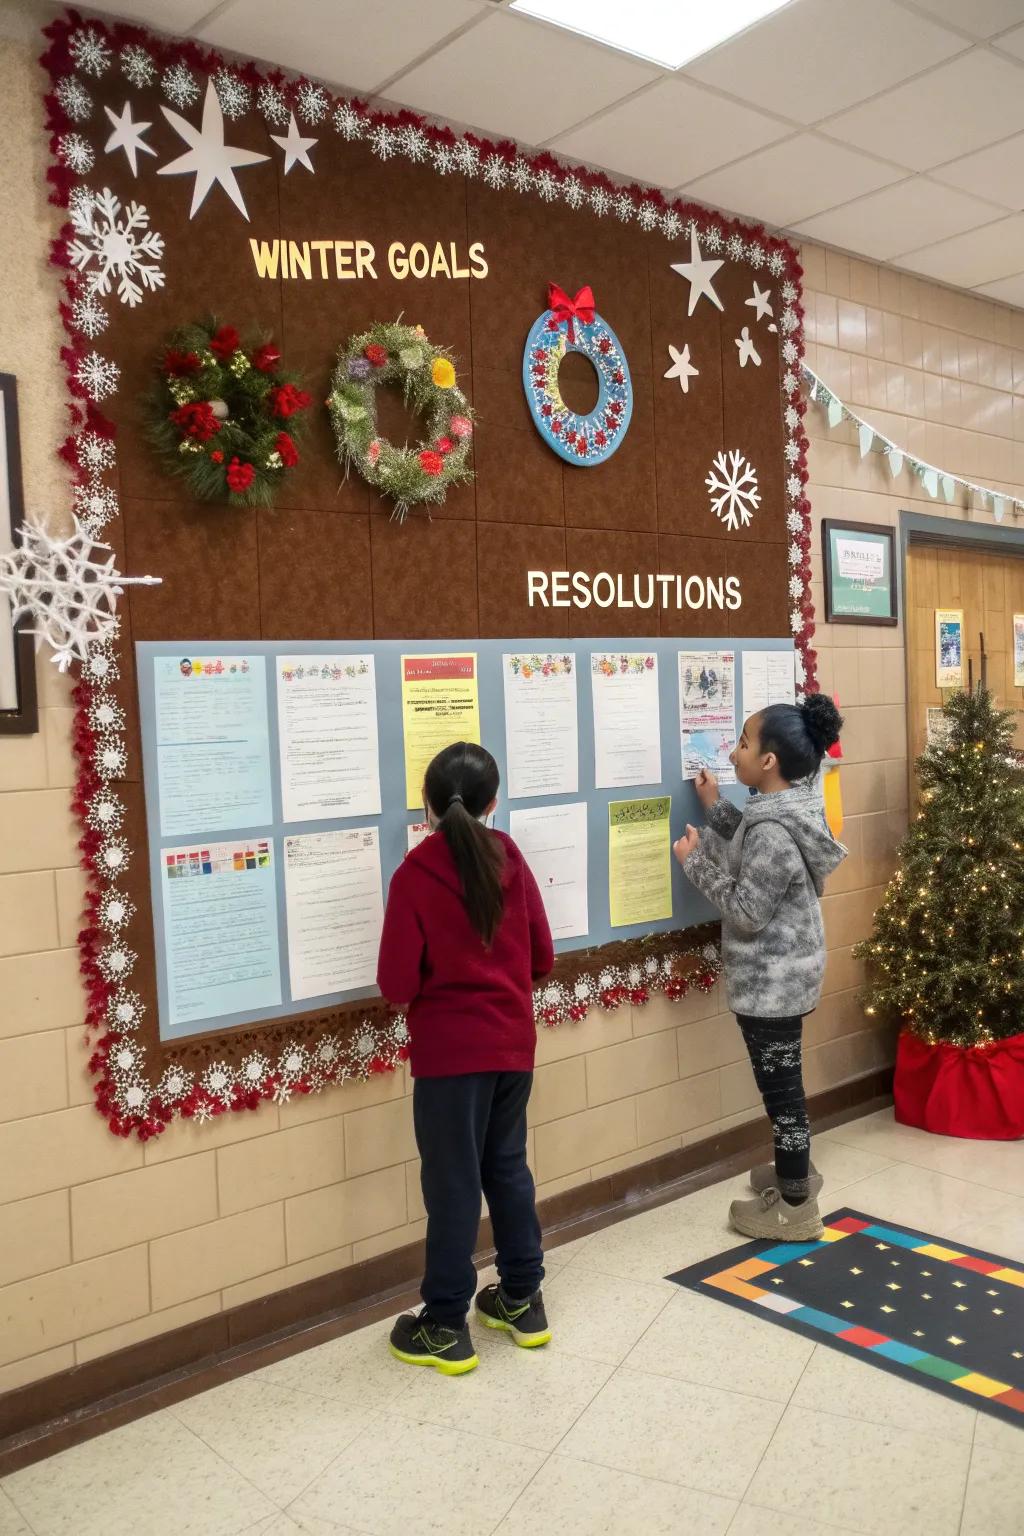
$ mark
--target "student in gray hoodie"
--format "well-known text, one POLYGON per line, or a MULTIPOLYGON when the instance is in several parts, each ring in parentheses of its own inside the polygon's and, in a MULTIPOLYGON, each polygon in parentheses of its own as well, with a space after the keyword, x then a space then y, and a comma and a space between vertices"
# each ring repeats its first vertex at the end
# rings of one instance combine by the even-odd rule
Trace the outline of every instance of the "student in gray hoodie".
POLYGON ((773 1131, 775 1161, 755 1168, 750 1178, 757 1199, 732 1202, 730 1217, 734 1227, 748 1237, 807 1242, 824 1231, 816 1199, 823 1182, 810 1162, 809 1124, 802 1078, 801 1047, 803 1018, 819 1003, 826 961, 823 923, 819 901, 826 877, 845 859, 847 850, 833 839, 825 820, 818 780, 823 755, 839 738, 842 720, 833 701, 815 693, 798 705, 773 705, 748 720, 732 757, 739 783, 757 792, 742 811, 720 797, 716 778, 703 771, 694 784, 709 825, 701 834, 690 825, 673 849, 688 878, 721 913, 723 961, 730 1008, 735 1012, 773 1131))

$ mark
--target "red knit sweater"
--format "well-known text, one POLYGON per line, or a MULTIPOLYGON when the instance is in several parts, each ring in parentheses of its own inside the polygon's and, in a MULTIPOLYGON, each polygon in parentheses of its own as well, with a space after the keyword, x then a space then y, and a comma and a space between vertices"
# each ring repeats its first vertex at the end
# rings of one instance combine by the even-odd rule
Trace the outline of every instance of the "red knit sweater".
POLYGON ((532 983, 551 971, 554 956, 548 921, 535 880, 518 848, 505 833, 493 832, 505 849, 503 917, 489 950, 469 921, 453 857, 442 832, 436 832, 415 848, 392 876, 384 920, 377 975, 380 991, 393 1004, 407 1009, 413 1077, 433 1077, 496 1071, 533 1071, 536 1045, 532 983))

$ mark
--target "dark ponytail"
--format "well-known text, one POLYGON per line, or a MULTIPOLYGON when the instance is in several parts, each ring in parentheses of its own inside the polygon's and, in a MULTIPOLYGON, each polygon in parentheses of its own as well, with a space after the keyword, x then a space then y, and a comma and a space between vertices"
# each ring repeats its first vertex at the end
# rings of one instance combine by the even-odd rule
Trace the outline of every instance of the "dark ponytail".
POLYGON ((833 700, 823 693, 808 694, 799 706, 783 704, 769 706, 761 714, 759 720, 759 740, 762 753, 772 752, 777 756, 781 777, 791 783, 807 778, 817 771, 826 752, 839 738, 843 720, 833 700))
POLYGON ((458 872, 468 916, 486 946, 490 946, 503 914, 502 873, 505 853, 498 838, 489 833, 479 819, 495 800, 500 782, 499 770, 493 756, 479 745, 458 742, 440 752, 428 766, 424 782, 425 797, 448 844, 458 872))

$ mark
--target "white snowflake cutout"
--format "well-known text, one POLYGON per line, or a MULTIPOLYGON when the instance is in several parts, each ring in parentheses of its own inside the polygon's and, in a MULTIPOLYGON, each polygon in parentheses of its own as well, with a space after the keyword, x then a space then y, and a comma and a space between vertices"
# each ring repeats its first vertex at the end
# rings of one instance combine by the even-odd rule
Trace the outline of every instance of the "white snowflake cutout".
POLYGON ((104 358, 95 350, 76 361, 75 378, 91 400, 98 403, 116 392, 120 377, 120 368, 116 363, 104 358))
POLYGON ((403 126, 398 130, 401 153, 413 163, 422 163, 430 157, 430 146, 428 138, 422 129, 414 124, 408 124, 403 126))
POLYGON ((84 27, 76 30, 71 36, 69 42, 69 50, 77 68, 99 79, 110 66, 112 59, 112 51, 101 34, 93 27, 84 27))
POLYGON ((496 153, 489 153, 485 159, 483 169, 483 178, 486 184, 493 189, 500 190, 508 183, 510 172, 509 164, 504 157, 496 153))
POLYGON ((311 125, 318 125, 326 118, 330 103, 328 95, 322 86, 304 79, 299 83, 294 92, 296 109, 300 118, 311 125))
POLYGON ((149 85, 156 76, 156 66, 147 50, 137 43, 128 43, 121 50, 119 57, 121 71, 131 84, 140 89, 149 85))
POLYGON ((94 340, 107 328, 109 321, 107 314, 94 295, 87 293, 75 299, 72 304, 71 315, 72 326, 88 339, 94 340))
POLYGON ((279 86, 271 82, 262 82, 256 91, 256 106, 265 120, 276 125, 286 124, 289 118, 290 110, 284 93, 279 86))
POLYGON ((385 162, 398 154, 398 146, 396 142, 396 136, 387 124, 377 124, 372 129, 369 136, 369 141, 372 152, 385 162))
POLYGON ((54 94, 65 113, 75 122, 85 122, 92 114, 93 102, 89 93, 75 75, 62 77, 57 83, 54 94))
POLYGON ((184 63, 179 62, 166 69, 161 79, 161 85, 164 93, 173 104, 182 109, 192 106, 198 101, 201 93, 199 85, 194 76, 184 63))
POLYGON ((123 211, 120 201, 109 188, 104 188, 87 211, 80 213, 74 220, 76 235, 68 250, 72 267, 86 275, 92 294, 110 295, 116 277, 118 298, 132 308, 140 303, 146 290, 152 292, 164 285, 164 274, 159 265, 164 249, 163 236, 149 229, 149 214, 144 205, 132 200, 123 211))
POLYGON ((510 179, 516 191, 524 193, 530 190, 534 183, 534 172, 526 159, 518 156, 512 164, 510 179))
POLYGON ((661 231, 669 240, 675 240, 682 231, 682 221, 680 215, 673 209, 667 209, 661 217, 661 231))
POLYGON ((360 139, 365 135, 366 125, 362 114, 356 111, 350 102, 341 102, 337 106, 333 115, 334 127, 343 138, 350 141, 360 139))
POLYGON ((478 175, 480 170, 480 155, 477 147, 465 139, 460 139, 455 147, 456 162, 459 170, 468 177, 474 177, 478 175))
POLYGON ((599 217, 603 217, 609 213, 612 205, 611 196, 605 187, 598 185, 591 189, 589 196, 590 205, 594 213, 599 217))
POLYGON ((570 208, 577 210, 583 205, 586 195, 585 189, 578 177, 570 174, 565 179, 562 184, 563 199, 570 208))
POLYGON ((712 512, 731 532, 749 525, 761 499, 755 469, 738 449, 717 453, 705 482, 710 496, 712 512))
POLYGON ((95 536, 118 515, 119 505, 117 493, 96 477, 90 477, 85 483, 74 487, 74 510, 83 528, 90 536, 95 536))
POLYGON ((223 66, 214 72, 212 80, 223 115, 233 121, 243 117, 252 105, 252 89, 232 70, 223 66))

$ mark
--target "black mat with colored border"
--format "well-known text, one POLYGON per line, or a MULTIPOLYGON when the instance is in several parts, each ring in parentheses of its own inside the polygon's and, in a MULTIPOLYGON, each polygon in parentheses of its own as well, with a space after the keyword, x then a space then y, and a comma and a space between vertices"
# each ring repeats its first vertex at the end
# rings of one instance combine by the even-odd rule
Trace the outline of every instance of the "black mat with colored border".
POLYGON ((722 1301, 1015 1424, 1024 1429, 1024 1265, 845 1208, 826 1217, 824 1238, 810 1243, 749 1242, 668 1277, 679 1285, 722 1301))

